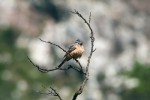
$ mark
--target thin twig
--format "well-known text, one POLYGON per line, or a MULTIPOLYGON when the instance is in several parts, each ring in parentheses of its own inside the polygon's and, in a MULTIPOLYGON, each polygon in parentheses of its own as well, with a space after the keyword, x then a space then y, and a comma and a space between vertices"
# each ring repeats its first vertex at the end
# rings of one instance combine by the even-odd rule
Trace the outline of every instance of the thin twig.
POLYGON ((51 87, 50 87, 53 91, 54 92, 54 96, 56 96, 61 100, 62 100, 62 99, 57 91, 51 87))
POLYGON ((39 38, 41 41, 55 46, 59 48, 65 52, 68 53, 67 51, 60 46, 56 44, 49 41, 45 41, 40 38, 39 38))
POLYGON ((32 63, 32 65, 36 67, 40 72, 45 73, 52 71, 58 70, 59 68, 58 67, 51 69, 45 69, 38 65, 33 63, 31 59, 28 57, 27 56, 28 60, 32 63))
MULTIPOLYGON (((54 88, 50 87, 50 89, 46 90, 49 92, 37 92, 44 95, 49 95, 54 96, 59 98, 59 100, 62 100, 61 96, 59 94, 54 88)), ((45 87, 44 86, 44 88, 45 88, 45 87)))

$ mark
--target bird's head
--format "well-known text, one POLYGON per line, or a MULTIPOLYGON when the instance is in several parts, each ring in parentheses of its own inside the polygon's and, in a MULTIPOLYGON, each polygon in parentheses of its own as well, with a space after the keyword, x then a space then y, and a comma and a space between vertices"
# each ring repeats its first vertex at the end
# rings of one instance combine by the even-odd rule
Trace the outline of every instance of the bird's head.
POLYGON ((83 42, 79 39, 78 39, 74 42, 77 43, 80 45, 83 45, 83 42))

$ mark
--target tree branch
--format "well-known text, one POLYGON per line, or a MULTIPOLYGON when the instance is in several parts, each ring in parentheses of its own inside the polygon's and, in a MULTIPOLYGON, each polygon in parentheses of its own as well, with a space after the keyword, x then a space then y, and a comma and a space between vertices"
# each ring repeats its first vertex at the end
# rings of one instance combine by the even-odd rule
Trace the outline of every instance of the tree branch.
MULTIPOLYGON (((49 95, 54 96, 59 98, 59 100, 63 100, 59 94, 54 88, 50 87, 50 89, 46 90, 49 92, 37 92, 43 95, 49 95)), ((45 87, 44 86, 44 88, 45 88, 45 87)))
POLYGON ((41 41, 55 46, 59 48, 68 54, 68 52, 60 46, 56 44, 49 41, 45 41, 40 38, 39 38, 41 41))
POLYGON ((79 66, 83 72, 83 69, 80 63, 77 59, 73 59, 79 64, 79 66))
POLYGON ((38 65, 33 63, 31 59, 27 56, 28 60, 31 62, 33 66, 37 68, 40 72, 45 73, 52 71, 58 70, 60 68, 57 67, 53 69, 45 69, 38 65))
POLYGON ((79 67, 74 67, 71 65, 67 65, 70 67, 65 68, 55 67, 57 68, 49 69, 45 69, 38 65, 32 62, 32 61, 27 55, 27 57, 30 62, 30 64, 31 62, 33 66, 37 68, 40 72, 45 73, 52 71, 59 70, 66 70, 73 69, 79 72, 80 72, 80 73, 85 75, 86 74, 83 70, 78 68, 79 67))
POLYGON ((89 18, 89 23, 78 11, 74 10, 75 11, 71 13, 78 15, 86 24, 90 30, 90 34, 91 44, 91 48, 89 56, 87 62, 86 69, 86 73, 85 71, 86 75, 86 76, 82 84, 79 88, 74 95, 72 100, 76 100, 78 96, 82 93, 85 86, 89 78, 89 67, 91 58, 93 53, 96 49, 94 49, 94 42, 95 40, 93 31, 90 25, 91 19, 91 12, 89 18))

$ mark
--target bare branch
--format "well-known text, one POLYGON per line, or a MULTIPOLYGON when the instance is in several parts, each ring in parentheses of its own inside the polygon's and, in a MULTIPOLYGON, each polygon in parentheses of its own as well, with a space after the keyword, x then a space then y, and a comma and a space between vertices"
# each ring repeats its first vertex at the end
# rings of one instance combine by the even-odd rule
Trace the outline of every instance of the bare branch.
POLYGON ((56 90, 51 87, 50 87, 53 92, 54 96, 56 96, 61 100, 62 100, 59 94, 56 90))
POLYGON ((93 31, 90 25, 91 17, 91 12, 89 18, 89 23, 78 11, 74 10, 75 11, 71 13, 78 15, 86 24, 90 30, 90 34, 91 44, 91 48, 89 56, 87 62, 86 69, 86 73, 85 71, 86 75, 86 76, 82 84, 79 89, 78 89, 74 95, 72 100, 76 100, 79 94, 80 95, 83 91, 84 87, 86 84, 89 78, 89 67, 91 58, 93 53, 96 49, 94 49, 94 42, 95 40, 93 31))
POLYGON ((34 64, 30 58, 28 57, 27 56, 28 60, 32 63, 32 65, 36 67, 40 72, 45 73, 52 71, 58 70, 60 68, 57 67, 53 69, 45 69, 38 65, 34 64))
POLYGON ((83 72, 83 69, 80 62, 76 59, 74 59, 79 65, 79 66, 83 72))
MULTIPOLYGON (((59 100, 62 100, 61 96, 59 94, 54 88, 50 87, 50 89, 46 90, 49 92, 37 92, 44 95, 49 95, 54 96, 59 98, 59 100)), ((44 86, 44 88, 45 88, 45 87, 44 86)))
POLYGON ((49 41, 45 41, 41 39, 39 39, 43 42, 48 43, 55 46, 59 48, 65 52, 68 53, 67 51, 60 46, 56 44, 49 41))
POLYGON ((33 66, 37 68, 40 72, 45 73, 52 71, 59 70, 66 70, 73 69, 79 72, 80 72, 80 73, 85 75, 87 73, 84 73, 82 69, 77 68, 79 67, 74 67, 71 65, 67 65, 70 67, 65 68, 61 68, 57 67, 52 69, 45 69, 38 65, 34 64, 30 58, 28 57, 27 57, 30 62, 31 62, 33 66))
POLYGON ((63 70, 67 71, 68 70, 73 69, 77 71, 82 74, 86 75, 86 73, 81 69, 77 67, 71 66, 73 65, 68 65, 68 67, 66 68, 59 68, 59 70, 63 70))

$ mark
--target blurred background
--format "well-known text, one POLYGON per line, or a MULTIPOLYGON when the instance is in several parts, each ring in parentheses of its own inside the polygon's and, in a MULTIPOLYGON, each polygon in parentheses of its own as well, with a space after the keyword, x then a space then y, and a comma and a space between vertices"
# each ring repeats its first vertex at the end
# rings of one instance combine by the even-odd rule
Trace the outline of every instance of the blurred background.
MULTIPOLYGON (((40 72, 28 61, 27 56, 31 58, 33 62, 45 68, 50 69, 59 65, 62 60, 64 53, 63 51, 51 45, 42 42, 38 39, 40 38, 46 41, 50 41, 60 45, 66 49, 78 38, 84 42, 85 51, 80 61, 83 67, 86 65, 88 56, 90 51, 89 29, 86 25, 78 16, 69 12, 75 9, 78 11, 88 20, 90 12, 92 13, 91 25, 95 34, 96 39, 95 44, 96 51, 95 51, 91 60, 90 69, 90 78, 85 88, 83 93, 79 96, 77 100, 150 100, 150 9, 150 0, 0 0, 0 100, 58 100, 58 98, 47 95, 39 95, 38 91, 46 92, 50 85, 51 86, 58 91, 61 97, 65 100, 71 100, 72 96, 78 88, 83 80, 84 76, 74 70, 64 71, 56 71, 44 74, 40 72)), ((70 61, 63 66, 65 67, 69 64, 76 66, 75 61, 70 61)))

